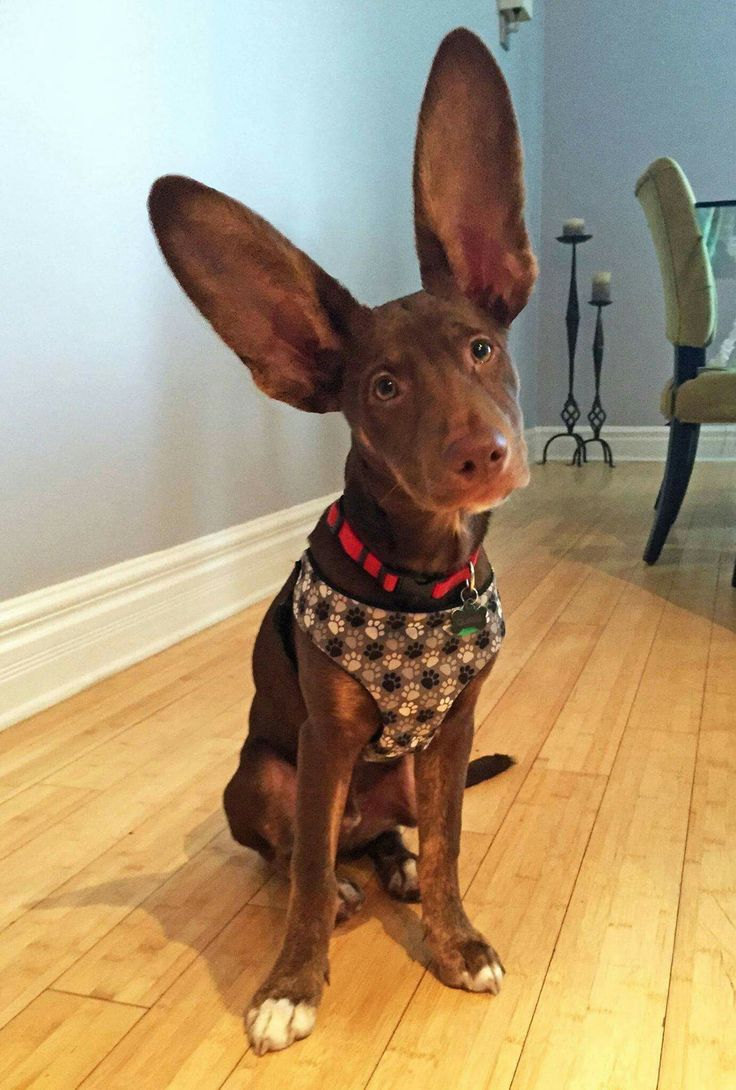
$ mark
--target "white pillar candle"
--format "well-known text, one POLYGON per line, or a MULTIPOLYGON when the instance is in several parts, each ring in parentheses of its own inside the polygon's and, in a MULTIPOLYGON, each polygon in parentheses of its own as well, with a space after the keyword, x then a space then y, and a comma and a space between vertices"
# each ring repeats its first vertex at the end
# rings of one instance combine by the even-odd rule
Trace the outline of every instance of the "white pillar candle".
POLYGON ((596 302, 611 302, 611 272, 598 272, 593 274, 592 285, 591 301, 596 302))
POLYGON ((585 223, 584 219, 578 218, 573 218, 563 222, 563 236, 570 237, 581 235, 584 233, 585 223))

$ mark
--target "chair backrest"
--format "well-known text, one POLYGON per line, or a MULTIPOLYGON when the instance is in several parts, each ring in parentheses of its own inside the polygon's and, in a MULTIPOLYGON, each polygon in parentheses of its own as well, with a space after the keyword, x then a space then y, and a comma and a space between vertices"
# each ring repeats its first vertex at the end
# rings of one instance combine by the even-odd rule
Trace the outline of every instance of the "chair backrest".
POLYGON ((666 308, 666 336, 673 344, 703 347, 711 343, 716 328, 716 293, 711 265, 694 208, 694 196, 687 178, 677 163, 669 158, 659 158, 650 165, 637 182, 635 192, 644 210, 654 242, 662 278, 666 308))

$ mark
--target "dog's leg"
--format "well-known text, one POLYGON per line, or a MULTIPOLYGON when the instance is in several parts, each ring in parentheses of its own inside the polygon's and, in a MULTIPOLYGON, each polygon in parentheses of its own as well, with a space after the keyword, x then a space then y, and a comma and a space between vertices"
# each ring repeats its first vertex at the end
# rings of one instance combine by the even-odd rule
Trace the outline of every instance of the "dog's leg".
POLYGON ((360 749, 337 744, 341 732, 333 723, 310 720, 304 724, 300 736, 295 835, 291 874, 292 879, 285 937, 281 952, 268 978, 254 996, 247 1017, 248 1032, 255 1051, 260 1055, 268 1051, 281 1049, 311 1033, 328 968, 328 946, 338 907, 338 886, 334 868, 339 833, 353 767, 360 749))
POLYGON ((405 902, 419 902, 420 894, 417 867, 417 856, 406 847, 398 828, 383 832, 365 847, 365 853, 373 860, 380 881, 389 894, 396 899, 405 902))
POLYGON ((296 806, 290 894, 284 942, 273 969, 252 1000, 246 1019, 250 1039, 256 1054, 281 1049, 311 1033, 328 968, 328 948, 338 905, 338 883, 334 869, 340 832, 353 771, 362 748, 379 727, 378 711, 369 693, 343 670, 336 666, 297 629, 296 642, 302 688, 309 717, 300 730, 296 806))
MULTIPOLYGON (((294 836, 297 782, 297 770, 266 743, 247 737, 242 750, 239 767, 226 788, 224 795, 224 806, 233 838, 245 846, 259 852, 283 878, 289 879, 294 836)), ((365 899, 362 889, 350 878, 337 876, 338 905, 335 923, 344 922, 360 909, 365 899)))
POLYGON ((469 685, 455 703, 436 737, 427 749, 415 757, 415 764, 420 848, 419 873, 426 936, 439 978, 446 984, 471 990, 498 993, 504 971, 498 955, 468 919, 461 902, 457 866, 460 846, 461 812, 467 765, 473 737, 473 720, 474 696, 469 685))
POLYGON ((296 767, 283 759, 268 743, 248 737, 242 748, 239 766, 225 789, 223 802, 231 833, 236 841, 258 852, 280 872, 288 874, 293 842, 293 833, 296 802, 296 767))

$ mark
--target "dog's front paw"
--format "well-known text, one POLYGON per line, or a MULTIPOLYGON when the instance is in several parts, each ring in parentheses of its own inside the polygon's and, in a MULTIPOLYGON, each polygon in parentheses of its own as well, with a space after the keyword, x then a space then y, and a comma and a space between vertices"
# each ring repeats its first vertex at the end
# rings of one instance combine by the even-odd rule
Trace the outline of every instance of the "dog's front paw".
POLYGON ((312 1032, 315 1025, 317 1006, 305 1001, 298 1002, 285 997, 277 998, 269 997, 255 1003, 246 1014, 246 1023, 250 1042, 256 1055, 261 1056, 270 1051, 282 1050, 297 1040, 304 1038, 312 1032))
POLYGON ((497 953, 478 932, 465 936, 459 936, 452 943, 444 944, 442 951, 435 954, 435 966, 439 979, 447 985, 475 992, 489 992, 495 995, 499 994, 505 970, 497 953))

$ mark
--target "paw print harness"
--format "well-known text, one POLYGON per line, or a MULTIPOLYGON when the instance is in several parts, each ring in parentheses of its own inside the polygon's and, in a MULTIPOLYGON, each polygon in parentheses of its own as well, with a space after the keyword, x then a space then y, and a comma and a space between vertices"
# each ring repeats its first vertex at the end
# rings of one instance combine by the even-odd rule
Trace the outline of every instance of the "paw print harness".
MULTIPOLYGON (((308 550, 301 558, 298 577, 293 592, 293 611, 297 624, 326 655, 363 685, 377 703, 383 725, 380 734, 367 745, 362 757, 371 761, 387 761, 428 747, 457 696, 482 667, 498 653, 506 629, 494 577, 482 592, 475 591, 473 569, 470 565, 470 579, 461 590, 462 605, 428 612, 402 612, 378 608, 351 598, 332 588, 316 571, 308 550)), ((335 509, 335 504, 328 514, 328 522, 335 509)))

